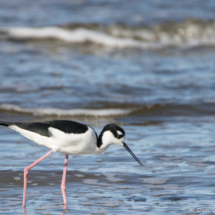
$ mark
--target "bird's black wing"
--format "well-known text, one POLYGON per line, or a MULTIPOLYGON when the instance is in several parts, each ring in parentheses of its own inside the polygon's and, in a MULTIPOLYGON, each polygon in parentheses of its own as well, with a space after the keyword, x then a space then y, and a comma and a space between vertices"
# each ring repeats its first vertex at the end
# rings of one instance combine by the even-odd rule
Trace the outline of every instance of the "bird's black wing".
POLYGON ((88 130, 88 127, 85 125, 74 121, 64 120, 56 120, 52 121, 42 122, 24 123, 12 123, 0 122, 0 125, 7 126, 15 125, 23 129, 37 133, 43 136, 45 136, 50 137, 51 135, 48 128, 51 127, 58 129, 65 133, 73 133, 77 134, 84 133, 88 130))
POLYGON ((50 126, 46 123, 38 122, 35 122, 31 123, 14 123, 14 125, 15 125, 25 130, 26 130, 36 133, 41 134, 39 135, 50 137, 51 135, 51 134, 48 129, 50 126))
POLYGON ((88 126, 85 125, 78 122, 67 120, 57 120, 53 121, 45 122, 50 125, 48 126, 51 127, 52 127, 62 131, 65 133, 72 133, 77 134, 84 133, 88 130, 88 126))

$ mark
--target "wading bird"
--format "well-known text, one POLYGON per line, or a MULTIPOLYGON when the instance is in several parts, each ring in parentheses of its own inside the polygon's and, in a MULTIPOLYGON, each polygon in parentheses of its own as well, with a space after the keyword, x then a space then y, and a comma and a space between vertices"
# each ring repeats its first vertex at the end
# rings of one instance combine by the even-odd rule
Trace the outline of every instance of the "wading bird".
POLYGON ((65 206, 67 204, 66 195, 66 188, 65 184, 66 180, 66 175, 68 159, 68 155, 73 154, 73 155, 84 154, 99 154, 105 151, 109 146, 113 144, 117 145, 124 146, 126 149, 140 165, 144 166, 140 161, 134 154, 124 141, 125 137, 125 131, 120 127, 114 124, 109 124, 105 126, 98 137, 97 134, 93 128, 89 126, 73 121, 64 120, 57 120, 53 121, 39 122, 28 123, 0 122, 0 125, 8 127, 18 132, 29 139, 37 143, 42 146, 50 148, 51 150, 43 156, 29 166, 25 168, 24 173, 24 182, 23 203, 23 207, 25 207, 26 197, 27 181, 27 177, 29 170, 47 157, 54 152, 59 152, 65 154, 65 162, 62 179, 61 188, 64 202, 65 206))

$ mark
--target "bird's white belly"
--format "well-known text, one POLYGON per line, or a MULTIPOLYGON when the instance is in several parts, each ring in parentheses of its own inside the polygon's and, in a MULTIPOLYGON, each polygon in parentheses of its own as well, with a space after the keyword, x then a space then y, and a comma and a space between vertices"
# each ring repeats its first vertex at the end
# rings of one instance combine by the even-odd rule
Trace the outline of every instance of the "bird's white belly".
POLYGON ((76 146, 75 147, 71 145, 66 146, 62 147, 56 149, 56 152, 58 152, 66 154, 94 154, 95 150, 95 147, 90 142, 86 143, 78 142, 76 146))

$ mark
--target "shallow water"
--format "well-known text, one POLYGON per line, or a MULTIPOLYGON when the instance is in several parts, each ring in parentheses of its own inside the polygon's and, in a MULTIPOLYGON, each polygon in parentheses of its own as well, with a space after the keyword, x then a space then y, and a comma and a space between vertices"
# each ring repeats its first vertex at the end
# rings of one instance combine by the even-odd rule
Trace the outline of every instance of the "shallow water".
MULTIPOLYGON (((107 151, 100 155, 69 156, 68 172, 67 177, 67 195, 68 207, 66 211, 87 214, 90 210, 92 214, 120 213, 124 213, 128 214, 137 212, 141 213, 145 212, 153 214, 158 212, 162 214, 175 212, 180 213, 189 213, 190 208, 213 208, 214 194, 215 190, 213 188, 215 171, 214 166, 215 159, 214 154, 214 130, 211 122, 207 122, 200 126, 199 122, 174 122, 170 123, 161 123, 160 125, 136 126, 123 126, 127 132, 127 142, 134 152, 140 159, 145 166, 140 167, 126 151, 117 146, 110 147, 107 151)), ((23 169, 45 153, 47 149, 40 147, 33 143, 27 141, 19 135, 7 129, 1 129, 1 141, 4 145, 0 162, 1 166, 0 183, 2 200, 0 204, 1 210, 8 213, 21 212, 23 181, 22 183, 23 169), (10 150, 13 148, 17 150, 10 150)), ((29 172, 27 196, 27 214, 59 214, 63 212, 63 202, 60 187, 64 158, 61 154, 54 153, 29 172)))
MULTIPOLYGON (((150 1, 143 3, 132 0, 132 5, 119 1, 79 1, 78 3, 69 1, 39 1, 35 4, 23 0, 21 1, 0 1, 0 121, 41 121, 57 119, 66 119, 78 121, 93 126, 99 134, 105 124, 115 123, 123 127, 126 132, 126 143, 143 163, 143 168, 121 146, 110 146, 106 152, 98 155, 69 156, 66 188, 68 205, 65 211, 60 186, 65 157, 55 152, 29 172, 26 208, 26 214, 135 214, 165 214, 169 213, 186 214, 213 212, 214 207, 215 143, 214 127, 215 101, 214 91, 215 87, 215 20, 214 11, 215 5, 213 1, 180 1, 180 5, 174 1, 150 1)), ((23 169, 46 153, 49 149, 41 147, 8 128, 0 127, 0 214, 22 214, 23 169)))

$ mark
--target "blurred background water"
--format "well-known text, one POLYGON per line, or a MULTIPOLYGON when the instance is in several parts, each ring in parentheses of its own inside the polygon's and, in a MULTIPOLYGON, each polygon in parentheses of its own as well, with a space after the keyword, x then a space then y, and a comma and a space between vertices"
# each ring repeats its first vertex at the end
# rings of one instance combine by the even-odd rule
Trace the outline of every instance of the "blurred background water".
MULTIPOLYGON (((77 1, 65 0, 60 1, 50 0, 33 2, 25 0, 1 0, 0 8, 0 121, 41 121, 57 119, 66 119, 78 121, 93 126, 98 134, 106 123, 116 123, 125 129, 127 143, 144 164, 141 168, 127 152, 116 146, 112 146, 104 153, 100 155, 69 156, 67 183, 68 208, 64 212, 60 186, 64 160, 64 155, 55 153, 30 171, 27 195, 27 214, 60 214, 65 213, 90 214, 164 214, 176 212, 182 214, 192 213, 199 208, 212 210, 214 201, 215 149, 215 60, 215 2, 211 0, 189 0, 176 2, 171 0, 131 1, 81 0, 77 1)), ((0 214, 22 214, 23 169, 48 151, 11 130, 3 127, 0 130, 0 214)))

